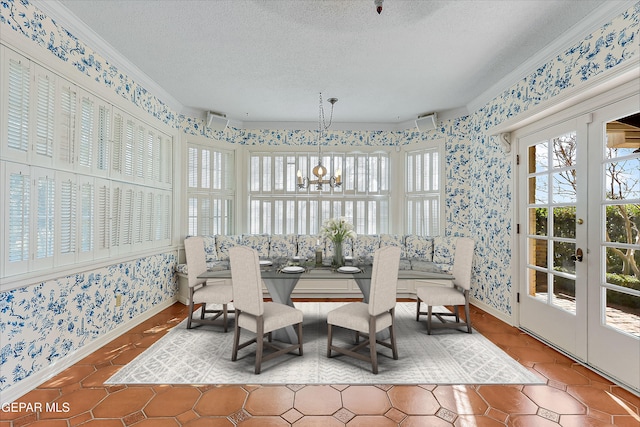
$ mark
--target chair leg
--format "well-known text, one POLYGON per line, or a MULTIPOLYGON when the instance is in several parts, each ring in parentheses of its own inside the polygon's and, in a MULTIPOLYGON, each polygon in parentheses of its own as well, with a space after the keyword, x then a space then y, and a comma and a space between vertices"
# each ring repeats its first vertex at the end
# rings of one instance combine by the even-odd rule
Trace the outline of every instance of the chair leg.
POLYGON ((260 374, 261 370, 261 365, 263 356, 264 338, 264 320, 262 316, 260 316, 256 319, 257 323, 256 340, 257 347, 256 351, 255 370, 255 374, 260 374))
POLYGON ((299 351, 299 355, 302 356, 303 354, 303 333, 302 322, 298 324, 298 337, 299 351))
POLYGON ((472 334, 471 322, 470 315, 469 304, 468 301, 465 305, 465 318, 467 325, 468 333, 472 334))
POLYGON ((203 319, 205 318, 206 304, 207 303, 202 303, 201 308, 201 313, 200 318, 203 319))
POLYGON ((370 356, 372 367, 372 374, 378 374, 377 352, 376 347, 375 319, 371 315, 369 323, 369 336, 370 356))
POLYGON ((191 289, 191 292, 189 306, 187 322, 187 329, 191 329, 192 327, 192 318, 194 310, 194 308, 193 289, 191 289))
POLYGON ((454 305, 454 309, 455 319, 456 323, 460 323, 459 308, 460 307, 456 305, 455 307, 454 305))
POLYGON ((431 333, 432 312, 432 306, 428 306, 427 321, 427 332, 429 336, 431 333))
POLYGON ((223 329, 225 333, 228 331, 227 323, 228 319, 228 315, 227 304, 223 304, 223 329))
POLYGON ((395 328, 394 323, 395 325, 394 318, 394 313, 392 310, 392 323, 389 328, 390 334, 390 342, 394 360, 398 360, 398 353, 396 343, 395 328))
POLYGON ((235 318, 236 320, 234 330, 234 339, 232 353, 232 361, 236 361, 237 360, 238 348, 240 339, 240 335, 241 329, 238 324, 238 320, 240 313, 236 308, 235 313, 235 318))
POLYGON ((421 301, 419 297, 417 297, 417 302, 416 317, 416 321, 419 321, 420 311, 420 309, 421 301))
POLYGON ((327 357, 330 358, 331 358, 332 335, 332 325, 330 324, 328 324, 327 337, 327 357))

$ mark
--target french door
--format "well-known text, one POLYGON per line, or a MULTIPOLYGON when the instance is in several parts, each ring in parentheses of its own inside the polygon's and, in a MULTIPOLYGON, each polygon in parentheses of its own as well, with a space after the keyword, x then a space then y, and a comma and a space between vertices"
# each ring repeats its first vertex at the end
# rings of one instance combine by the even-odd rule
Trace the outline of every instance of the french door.
POLYGON ((601 100, 601 105, 585 110, 585 105, 573 108, 579 115, 565 119, 558 116, 554 125, 539 123, 517 132, 519 161, 518 178, 518 221, 520 228, 519 240, 520 326, 576 358, 635 390, 640 391, 640 230, 640 97, 636 91, 632 96, 619 96, 614 100, 601 100))

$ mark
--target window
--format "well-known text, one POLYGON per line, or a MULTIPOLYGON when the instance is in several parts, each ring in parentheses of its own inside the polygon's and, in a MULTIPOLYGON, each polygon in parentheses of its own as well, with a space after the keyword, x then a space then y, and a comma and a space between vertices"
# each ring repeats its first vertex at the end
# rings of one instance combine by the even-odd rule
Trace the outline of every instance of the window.
POLYGON ((172 141, 170 137, 132 116, 116 109, 107 102, 4 46, 0 46, 3 76, 8 75, 1 83, 2 139, 0 145, 0 169, 2 193, 8 195, 2 209, 2 228, 7 237, 3 242, 0 277, 7 277, 145 249, 171 243, 172 183, 172 141))
POLYGON ((318 234, 323 221, 332 217, 344 216, 353 221, 356 232, 360 234, 370 234, 385 233, 389 231, 389 155, 385 152, 361 153, 323 153, 321 162, 328 170, 328 174, 333 176, 338 169, 342 170, 342 186, 331 189, 328 185, 320 192, 312 186, 306 189, 298 189, 297 170, 301 170, 305 176, 311 168, 318 163, 318 155, 309 153, 290 153, 257 152, 251 153, 249 162, 250 190, 250 205, 249 232, 253 234, 263 233, 280 234, 318 234))
POLYGON ((235 201, 235 195, 233 178, 235 167, 234 152, 189 143, 187 158, 187 202, 188 235, 232 234, 233 230, 233 208, 235 201))
POLYGON ((442 226, 442 209, 441 170, 441 149, 435 147, 426 149, 407 151, 405 161, 405 172, 406 182, 405 186, 406 214, 406 233, 428 236, 435 236, 441 234, 442 226))

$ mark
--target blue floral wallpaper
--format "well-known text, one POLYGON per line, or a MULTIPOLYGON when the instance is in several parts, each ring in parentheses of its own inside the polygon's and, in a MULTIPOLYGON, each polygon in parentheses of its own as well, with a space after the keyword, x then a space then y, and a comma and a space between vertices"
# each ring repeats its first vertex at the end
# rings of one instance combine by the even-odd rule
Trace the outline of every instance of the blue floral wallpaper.
POLYGON ((172 298, 177 292, 177 284, 174 272, 177 261, 177 253, 167 253, 144 258, 131 262, 116 264, 97 270, 65 277, 6 292, 0 293, 0 367, 0 391, 14 384, 75 351, 93 340, 141 314, 158 304, 172 298), (116 306, 116 295, 121 295, 121 306, 116 306))
MULTIPOLYGON (((447 236, 472 236, 476 241, 476 259, 472 289, 473 297, 490 307, 509 316, 512 312, 511 243, 512 198, 510 156, 505 154, 496 138, 489 136, 489 129, 569 90, 579 89, 581 84, 639 56, 640 1, 625 12, 539 66, 519 82, 503 91, 479 110, 460 118, 441 123, 440 128, 428 133, 413 131, 384 132, 362 131, 334 131, 329 133, 327 145, 365 146, 391 146, 424 143, 444 138, 446 142, 445 200, 447 236)), ((174 295, 176 286, 173 271, 176 261, 175 254, 167 253, 35 285, 0 294, 0 367, 0 391, 8 388, 108 331, 174 295), (123 294, 123 306, 115 308, 111 300, 117 292, 123 294)), ((303 130, 266 130, 252 131, 233 128, 215 132, 205 126, 204 119, 188 117, 172 111, 166 104, 61 26, 25 0, 0 0, 0 32, 13 31, 24 36, 25 43, 34 43, 51 52, 52 61, 59 60, 73 65, 78 71, 151 114, 162 122, 185 133, 219 139, 242 145, 313 145, 315 132, 303 130)))

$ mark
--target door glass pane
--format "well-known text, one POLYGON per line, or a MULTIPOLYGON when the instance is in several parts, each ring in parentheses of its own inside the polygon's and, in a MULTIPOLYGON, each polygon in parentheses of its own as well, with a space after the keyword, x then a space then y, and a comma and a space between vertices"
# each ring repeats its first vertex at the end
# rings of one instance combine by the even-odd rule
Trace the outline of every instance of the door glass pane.
POLYGON ((529 208, 529 234, 532 234, 542 236, 547 236, 548 212, 548 208, 529 208))
POLYGON ((553 304, 556 306, 573 314, 576 313, 575 290, 575 280, 554 275, 553 296, 553 304))
POLYGON ((623 292, 610 289, 606 289, 606 297, 605 320, 607 325, 634 336, 640 337, 640 297, 623 292))
POLYGON ((548 203, 548 176, 536 176, 529 178, 529 189, 530 193, 529 202, 533 204, 548 203))
POLYGON ((529 296, 536 296, 546 300, 546 298, 548 291, 548 274, 542 271, 531 269, 529 269, 529 296))
POLYGON ((609 205, 605 207, 607 242, 628 243, 634 243, 637 239, 638 230, 640 230, 640 204, 618 204, 614 205, 609 205))
POLYGON ((561 136, 554 138, 552 147, 553 151, 552 156, 554 168, 562 168, 576 164, 576 132, 572 131, 561 136))
POLYGON ((544 268, 547 268, 547 241, 540 239, 529 239, 529 264, 544 268))
MULTIPOLYGON (((640 199, 640 157, 636 156, 635 158, 627 158, 626 160, 607 162, 605 164, 606 172, 605 170, 606 182, 605 193, 608 200, 619 200, 640 199)), ((618 150, 609 150, 611 156, 619 155, 618 150)), ((637 132, 640 136, 640 131, 637 132)))
POLYGON ((575 254, 576 248, 575 243, 571 242, 562 242, 554 241, 553 248, 554 246, 554 255, 553 260, 554 266, 554 270, 566 273, 575 274, 575 261, 571 257, 575 254))
POLYGON ((576 210, 575 206, 564 206, 562 207, 553 207, 553 236, 565 238, 576 238, 576 210))
POLYGON ((576 203, 576 182, 575 169, 569 169, 558 173, 554 173, 552 177, 553 181, 553 203, 576 203))
POLYGON ((529 173, 534 173, 547 170, 548 168, 548 144, 546 140, 542 142, 537 144, 529 147, 529 173))

